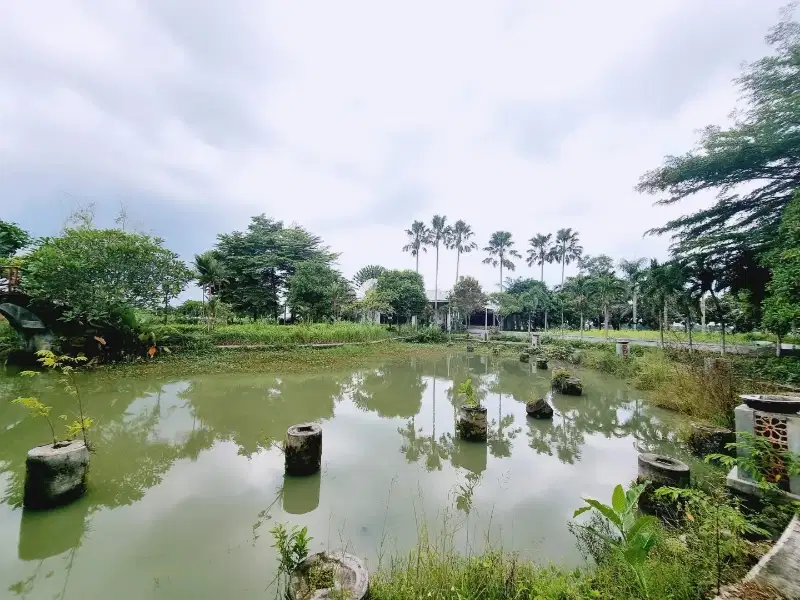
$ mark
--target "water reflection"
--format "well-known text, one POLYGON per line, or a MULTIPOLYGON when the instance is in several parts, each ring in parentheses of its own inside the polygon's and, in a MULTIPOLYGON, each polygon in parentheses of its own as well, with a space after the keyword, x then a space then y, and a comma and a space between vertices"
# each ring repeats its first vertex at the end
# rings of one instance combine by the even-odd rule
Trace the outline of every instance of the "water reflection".
POLYGON ((408 543, 416 527, 413 489, 424 489, 431 515, 448 504, 473 521, 489 514, 507 531, 516 531, 512 543, 529 552, 532 539, 542 539, 543 552, 561 552, 561 529, 567 518, 530 519, 532 512, 550 515, 586 494, 607 495, 605 486, 632 478, 637 449, 686 457, 675 444, 676 423, 649 406, 620 382, 598 374, 582 372, 587 394, 578 398, 549 394, 549 373, 509 358, 456 354, 435 360, 397 362, 348 372, 301 375, 249 374, 198 376, 176 380, 88 378, 84 389, 89 412, 96 421, 88 494, 76 503, 55 511, 33 513, 20 509, 26 450, 46 440, 47 426, 6 401, 18 395, 41 395, 59 415, 69 403, 36 381, 0 379, 0 563, 0 588, 22 596, 57 597, 67 584, 94 597, 140 598, 154 595, 153 578, 182 580, 184 588, 163 591, 162 597, 182 597, 187 586, 198 586, 192 597, 248 597, 248 590, 265 588, 272 574, 262 568, 269 544, 257 543, 268 521, 307 523, 324 548, 332 520, 345 540, 355 539, 367 554, 380 545, 383 526, 408 543), (325 470, 309 478, 284 478, 282 456, 273 446, 292 424, 309 421, 323 422, 325 470), (490 422, 487 443, 464 442, 455 435, 455 420, 461 400, 456 390, 471 377, 480 400, 487 408, 490 422), (555 409, 552 421, 533 420, 525 415, 525 401, 546 396, 555 409), (389 509, 381 504, 395 478, 404 491, 389 509), (251 537, 259 555, 242 554, 240 540, 251 537), (547 487, 529 486, 531 470, 543 473, 547 487), (219 564, 215 577, 197 572, 197 564, 219 564), (503 479, 503 494, 479 483, 503 479), (2 554, 2 544, 12 544, 12 557, 2 554))

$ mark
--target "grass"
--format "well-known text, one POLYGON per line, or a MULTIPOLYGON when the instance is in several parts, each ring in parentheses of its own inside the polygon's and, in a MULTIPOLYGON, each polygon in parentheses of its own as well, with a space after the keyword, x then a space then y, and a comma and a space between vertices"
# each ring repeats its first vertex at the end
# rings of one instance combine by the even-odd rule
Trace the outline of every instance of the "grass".
POLYGON ((379 325, 342 322, 333 324, 281 325, 257 323, 216 327, 210 334, 214 342, 221 345, 250 344, 283 345, 347 342, 363 342, 387 339, 395 335, 385 327, 379 325))
POLYGON ((307 372, 311 370, 333 370, 360 367, 373 363, 382 363, 407 360, 412 357, 440 356, 448 349, 442 345, 416 345, 387 341, 386 343, 325 348, 228 348, 214 349, 210 352, 159 354, 155 358, 100 366, 96 368, 96 373, 116 377, 129 375, 180 376, 198 374, 223 373, 274 372, 290 373, 307 372))
MULTIPOLYGON (((726 344, 747 345, 757 341, 765 341, 775 343, 775 336, 767 333, 757 332, 749 332, 747 333, 732 333, 726 334, 726 344)), ((660 333, 656 330, 617 330, 609 329, 609 339, 612 341, 618 338, 622 338, 638 340, 660 341, 660 333)), ((709 343, 722 344, 722 335, 718 332, 692 332, 692 340, 696 343, 709 343)), ((688 334, 683 331, 666 330, 664 334, 665 343, 688 343, 689 339, 688 334)), ((583 332, 584 337, 605 337, 605 331, 601 329, 593 329, 583 332)), ((800 339, 796 336, 787 336, 783 343, 800 343, 800 339)), ((557 328, 552 328, 548 331, 549 335, 556 337, 561 335, 562 331, 557 328)), ((564 335, 580 336, 580 330, 563 330, 564 335)))

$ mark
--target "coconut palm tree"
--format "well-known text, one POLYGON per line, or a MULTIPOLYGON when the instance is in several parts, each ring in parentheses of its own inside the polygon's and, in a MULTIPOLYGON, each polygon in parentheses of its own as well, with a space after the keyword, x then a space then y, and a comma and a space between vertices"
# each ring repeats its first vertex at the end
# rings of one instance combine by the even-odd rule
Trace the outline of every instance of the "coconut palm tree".
POLYGON ((619 263, 619 266, 626 279, 632 299, 632 311, 633 327, 635 331, 638 327, 638 316, 637 311, 638 295, 645 272, 645 266, 648 260, 644 258, 638 258, 631 260, 622 259, 619 263))
POLYGON ((535 264, 541 266, 540 281, 544 282, 543 273, 543 268, 545 263, 549 263, 553 261, 551 240, 552 234, 543 235, 545 234, 538 233, 529 240, 529 248, 527 251, 527 263, 530 268, 535 264))
POLYGON ((503 288, 503 269, 504 267, 511 271, 515 270, 515 265, 508 257, 513 257, 522 258, 519 252, 513 248, 514 244, 511 233, 506 231, 496 231, 491 236, 488 245, 482 249, 490 255, 482 261, 485 263, 500 267, 500 291, 502 294, 503 288))
MULTIPOLYGON (((219 261, 213 251, 207 251, 200 254, 196 254, 193 261, 194 275, 202 289, 202 300, 205 313, 205 304, 208 299, 210 304, 211 297, 220 291, 223 284, 227 281, 222 264, 219 261)), ((211 320, 213 314, 207 315, 209 328, 211 325, 211 320)))
POLYGON ((625 289, 624 282, 618 278, 612 273, 605 273, 590 279, 587 284, 595 301, 601 307, 604 317, 604 323, 605 337, 608 338, 608 330, 610 318, 610 311, 611 307, 622 299, 625 293, 625 289))
POLYGON ((682 268, 677 263, 668 263, 660 264, 657 260, 652 259, 642 282, 642 292, 653 304, 653 309, 658 315, 660 330, 660 342, 663 349, 664 345, 664 330, 668 316, 668 302, 679 294, 683 293, 686 282, 686 278, 682 268))
MULTIPOLYGON (((574 231, 570 228, 566 228, 557 230, 556 237, 551 252, 551 259, 560 263, 562 267, 561 280, 561 286, 563 289, 565 270, 565 266, 571 262, 579 260, 583 252, 583 248, 579 244, 579 237, 578 232, 574 231)), ((561 316, 561 323, 562 333, 564 328, 564 313, 562 305, 561 316)))
POLYGON ((416 272, 419 273, 419 255, 420 251, 427 252, 426 248, 429 232, 425 224, 421 221, 414 221, 410 229, 406 230, 409 243, 401 249, 405 252, 410 252, 416 259, 416 272))
POLYGON ((431 222, 431 226, 428 230, 427 244, 435 248, 436 254, 435 279, 434 300, 434 312, 438 323, 438 278, 439 256, 439 250, 440 244, 449 245, 451 233, 451 228, 446 224, 447 220, 446 216, 440 215, 434 215, 431 222))
POLYGON ((450 249, 455 249, 457 253, 457 261, 455 282, 458 284, 460 260, 461 253, 468 253, 478 248, 475 242, 469 240, 475 235, 470 226, 462 220, 457 220, 451 229, 451 234, 447 246, 450 249))

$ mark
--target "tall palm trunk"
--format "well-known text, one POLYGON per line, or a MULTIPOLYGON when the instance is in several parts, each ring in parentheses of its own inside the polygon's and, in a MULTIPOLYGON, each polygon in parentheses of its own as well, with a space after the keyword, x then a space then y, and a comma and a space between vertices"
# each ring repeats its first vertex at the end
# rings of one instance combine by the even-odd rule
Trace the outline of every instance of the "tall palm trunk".
POLYGON ((583 310, 581 307, 580 314, 580 337, 581 341, 583 339, 584 321, 584 315, 583 310))
POLYGON ((543 284, 544 280, 543 274, 544 264, 544 257, 542 257, 543 259, 541 263, 541 269, 540 280, 543 284))
POLYGON ((419 250, 417 250, 416 257, 416 273, 420 272, 419 271, 419 250))
POLYGON ((437 242, 436 247, 436 256, 435 279, 435 289, 434 308, 435 318, 437 326, 439 325, 438 300, 438 270, 439 250, 439 246, 437 242))
POLYGON ((609 318, 610 320, 608 305, 604 305, 604 327, 606 340, 609 336, 608 334, 609 318))
POLYGON ((660 343, 662 350, 665 346, 664 337, 665 317, 667 312, 666 299, 664 301, 663 310, 659 316, 660 338, 660 343))
POLYGON ((637 314, 637 307, 638 293, 636 288, 634 286, 633 291, 632 299, 633 319, 633 327, 636 332, 638 327, 637 314))
MULTIPOLYGON (((562 291, 563 289, 565 270, 565 247, 562 253, 562 269, 561 286, 562 291)), ((564 335, 564 308, 562 302, 561 311, 561 326, 562 338, 564 335)))
POLYGON ((461 253, 460 250, 457 250, 457 258, 456 273, 455 282, 457 285, 459 277, 460 256, 461 253))
POLYGON ((689 352, 692 353, 693 351, 692 324, 691 319, 691 310, 687 305, 687 311, 686 320, 688 328, 689 348, 689 352))

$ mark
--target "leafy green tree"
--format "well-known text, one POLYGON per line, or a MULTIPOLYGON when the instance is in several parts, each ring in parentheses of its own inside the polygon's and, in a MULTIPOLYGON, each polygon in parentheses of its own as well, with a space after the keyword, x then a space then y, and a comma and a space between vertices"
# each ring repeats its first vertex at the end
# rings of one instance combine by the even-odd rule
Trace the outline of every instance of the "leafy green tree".
POLYGON ((383 271, 387 270, 382 266, 372 264, 374 265, 368 265, 363 267, 357 271, 353 278, 353 284, 358 288, 368 281, 377 279, 383 271))
POLYGON ((736 80, 746 106, 736 113, 733 124, 727 127, 709 126, 704 129, 695 149, 678 156, 667 156, 662 166, 644 174, 638 186, 638 191, 659 195, 658 204, 669 205, 706 190, 717 190, 717 202, 711 206, 670 221, 651 232, 672 235, 676 255, 683 260, 700 255, 710 264, 723 265, 724 277, 736 293, 740 287, 751 290, 753 302, 758 306, 763 296, 769 273, 759 270, 758 255, 773 246, 782 213, 800 184, 800 131, 796 128, 800 118, 798 96, 800 77, 800 24, 792 20, 793 11, 789 10, 766 38, 775 52, 744 67, 741 76, 736 80))
POLYGON ((447 219, 444 215, 435 215, 432 219, 427 243, 435 248, 436 254, 435 277, 434 300, 434 314, 438 317, 438 279, 439 257, 439 250, 440 244, 449 245, 452 230, 446 223, 447 219))
POLYGON ((428 242, 429 232, 425 224, 421 221, 415 220, 412 224, 411 228, 406 230, 408 238, 408 243, 401 249, 405 252, 409 252, 416 258, 416 272, 419 273, 419 256, 420 252, 427 252, 426 246, 428 242))
POLYGON ((605 337, 608 338, 609 334, 610 311, 613 306, 621 301, 625 293, 625 287, 623 282, 612 273, 605 273, 595 277, 590 278, 586 283, 587 288, 590 292, 593 300, 601 309, 604 316, 604 323, 605 337))
POLYGON ((475 236, 472 228, 462 220, 458 220, 452 227, 450 237, 448 241, 447 248, 456 250, 457 254, 456 275, 455 280, 457 284, 459 280, 460 255, 463 253, 469 253, 478 248, 477 244, 470 239, 475 236))
POLYGON ((551 244, 552 234, 545 235, 538 233, 529 240, 529 248, 527 251, 527 263, 530 268, 535 264, 541 266, 540 280, 544 282, 543 272, 544 264, 549 263, 553 261, 553 248, 551 244))
POLYGON ((614 264, 614 260, 606 254, 600 254, 595 256, 586 255, 578 258, 578 263, 579 271, 591 277, 595 277, 606 274, 615 272, 614 264))
POLYGON ((18 251, 28 246, 32 241, 29 234, 14 223, 4 221, 0 220, 0 259, 8 258, 14 255, 18 251))
POLYGON ((644 258, 638 258, 630 260, 624 259, 619 261, 619 266, 627 283, 628 289, 632 302, 632 317, 634 330, 638 329, 638 316, 637 312, 638 306, 638 297, 641 285, 645 272, 645 266, 648 260, 644 258))
POLYGON ((176 254, 163 247, 162 239, 118 230, 99 230, 83 228, 66 230, 63 236, 43 239, 38 247, 26 257, 22 286, 32 298, 52 301, 65 307, 64 319, 101 324, 116 324, 123 313, 132 308, 157 309, 164 300, 176 297, 184 288, 189 278, 189 272, 176 254))
POLYGON ((344 288, 346 282, 339 272, 331 268, 328 264, 315 261, 305 261, 297 265, 294 274, 288 279, 288 300, 293 312, 302 316, 305 320, 313 322, 328 317, 337 318, 339 309, 347 297, 351 296, 344 288))
POLYGON ((566 293, 574 307, 578 311, 580 320, 580 337, 583 338, 583 334, 585 322, 584 315, 590 308, 592 300, 594 296, 594 290, 592 286, 593 279, 586 275, 580 274, 567 278, 562 289, 566 293))
POLYGON ((254 318, 269 316, 277 319, 280 305, 280 298, 286 294, 287 282, 300 263, 310 260, 329 265, 337 256, 324 246, 320 237, 312 234, 300 226, 284 227, 283 223, 261 215, 252 218, 246 232, 236 231, 230 234, 219 234, 214 254, 221 264, 227 280, 220 294, 221 299, 232 306, 236 311, 247 314, 254 318))
POLYGON ((207 251, 200 254, 195 255, 193 263, 194 276, 202 290, 202 301, 205 310, 205 303, 209 302, 209 311, 207 315, 207 324, 210 329, 213 324, 215 315, 211 307, 217 305, 211 302, 214 295, 220 292, 223 285, 227 280, 223 266, 213 251, 207 251))
POLYGON ((506 231, 496 231, 491 236, 488 245, 482 249, 490 255, 482 262, 494 266, 499 266, 500 272, 500 290, 501 294, 503 290, 503 269, 504 267, 511 271, 515 271, 515 264, 507 257, 514 257, 521 258, 520 253, 514 249, 514 243, 511 233, 506 231))
POLYGON ((406 318, 423 313, 427 305, 427 301, 422 277, 418 273, 407 270, 387 270, 379 276, 375 289, 376 294, 380 301, 390 305, 392 313, 406 318))
POLYGON ((768 285, 768 295, 764 304, 764 326, 777 335, 777 355, 780 356, 782 338, 796 328, 800 322, 800 193, 796 193, 794 198, 787 206, 782 217, 775 248, 764 256, 764 263, 772 269, 772 279, 768 285))
POLYGON ((685 272, 680 265, 672 262, 661 264, 656 260, 652 259, 642 282, 642 292, 648 299, 651 308, 659 323, 660 339, 661 346, 664 347, 664 331, 668 317, 668 305, 677 295, 683 292, 686 282, 685 272))
POLYGON ((468 319, 475 312, 485 307, 488 299, 477 279, 467 276, 463 276, 455 285, 450 295, 450 300, 453 307, 456 312, 468 319))

